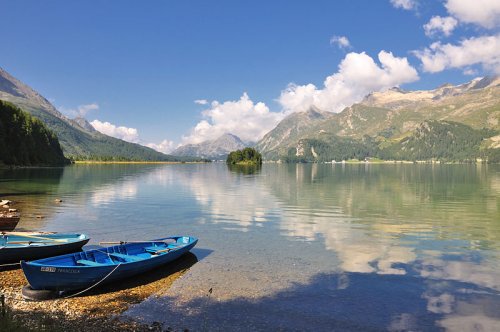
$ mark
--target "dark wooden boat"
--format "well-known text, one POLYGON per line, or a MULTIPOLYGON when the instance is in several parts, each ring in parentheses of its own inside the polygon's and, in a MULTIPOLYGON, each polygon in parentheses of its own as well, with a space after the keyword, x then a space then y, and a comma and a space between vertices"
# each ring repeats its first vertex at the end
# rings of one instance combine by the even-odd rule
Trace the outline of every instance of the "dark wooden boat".
POLYGON ((62 292, 84 289, 102 283, 109 283, 124 278, 143 273, 174 260, 191 250, 196 244, 199 239, 188 236, 174 236, 165 238, 142 242, 126 243, 100 249, 95 249, 28 262, 22 261, 21 266, 32 290, 46 290, 62 292))
POLYGON ((16 212, 0 212, 0 231, 9 231, 14 230, 20 220, 20 214, 16 212))
POLYGON ((72 234, 21 232, 0 232, 0 265, 8 263, 19 262, 22 260, 31 260, 79 251, 90 239, 84 234, 72 234))

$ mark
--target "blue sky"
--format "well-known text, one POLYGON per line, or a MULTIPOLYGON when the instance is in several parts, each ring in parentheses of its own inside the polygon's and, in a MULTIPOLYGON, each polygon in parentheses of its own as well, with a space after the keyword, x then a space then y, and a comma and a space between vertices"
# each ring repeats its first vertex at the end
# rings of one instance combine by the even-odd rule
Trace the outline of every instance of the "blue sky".
POLYGON ((0 0, 2 41, 0 66, 50 99, 57 108, 70 117, 80 112, 100 130, 112 135, 167 151, 181 143, 195 143, 229 131, 248 140, 257 140, 288 113, 306 109, 312 105, 336 112, 358 100, 370 90, 382 90, 397 84, 406 89, 430 89, 446 82, 461 83, 478 76, 500 73, 499 0, 463 0, 419 1, 415 0, 263 1, 54 1, 0 0), (330 86, 323 84, 330 76, 330 86))

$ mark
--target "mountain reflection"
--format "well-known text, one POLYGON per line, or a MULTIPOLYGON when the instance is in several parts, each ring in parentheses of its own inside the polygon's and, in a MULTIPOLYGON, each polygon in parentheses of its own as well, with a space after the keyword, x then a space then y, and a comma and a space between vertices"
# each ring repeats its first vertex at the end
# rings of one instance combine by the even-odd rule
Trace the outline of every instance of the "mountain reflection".
POLYGON ((127 315, 150 322, 183 323, 172 328, 233 329, 249 327, 265 330, 372 330, 496 330, 500 329, 500 270, 498 266, 500 229, 499 196, 500 172, 484 166, 466 165, 338 165, 301 164, 297 165, 264 165, 260 173, 250 175, 229 171, 225 168, 213 165, 195 170, 176 170, 177 180, 191 190, 202 212, 201 223, 216 228, 217 240, 213 242, 214 252, 204 264, 200 264, 165 295, 131 309, 127 315), (213 287, 216 300, 209 300, 204 293, 213 287))
MULTIPOLYGON (((16 197, 40 211, 45 206, 48 218, 34 221, 38 227, 46 222, 48 230, 87 232, 95 240, 150 239, 166 233, 192 234, 200 238, 199 249, 209 249, 211 254, 197 264, 169 290, 165 305, 145 304, 141 317, 151 315, 151 321, 191 321, 191 316, 183 317, 184 312, 209 312, 207 326, 217 327, 224 312, 230 317, 255 318, 250 324, 265 322, 262 329, 285 328, 296 329, 337 324, 340 329, 427 330, 483 328, 493 330, 499 327, 500 292, 500 167, 477 165, 352 165, 332 164, 265 165, 255 173, 230 170, 225 164, 188 164, 184 165, 81 165, 66 168, 51 175, 22 175, 0 181, 1 191, 14 193, 16 188, 20 188, 16 197), (217 301, 207 301, 206 291, 212 288, 217 301), (285 319, 269 323, 270 311, 285 319), (55 197, 64 199, 62 204, 54 204, 55 197), (310 316, 302 319, 304 311, 310 316)), ((193 316, 193 326, 206 320, 193 316)))
POLYGON ((225 228, 247 231, 267 221, 274 221, 282 234, 292 239, 303 239, 309 241, 322 241, 326 249, 334 251, 339 259, 339 269, 346 272, 355 272, 385 274, 406 274, 400 264, 419 264, 421 276, 430 278, 449 279, 475 283, 496 289, 500 285, 496 281, 500 275, 497 267, 479 262, 476 256, 485 254, 482 260, 498 256, 500 234, 498 198, 500 177, 496 172, 488 172, 484 166, 466 165, 333 165, 300 164, 296 165, 266 165, 260 174, 248 177, 225 171, 222 167, 212 167, 200 172, 189 173, 188 184, 212 223, 225 224, 225 228))

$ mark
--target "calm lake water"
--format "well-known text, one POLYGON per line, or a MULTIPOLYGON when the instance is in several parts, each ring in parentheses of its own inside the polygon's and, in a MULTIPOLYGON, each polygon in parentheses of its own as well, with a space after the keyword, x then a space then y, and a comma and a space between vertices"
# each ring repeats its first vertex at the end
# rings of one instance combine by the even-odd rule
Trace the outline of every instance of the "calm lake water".
POLYGON ((176 165, 78 165, 57 169, 25 169, 0 172, 0 197, 17 201, 23 217, 18 227, 33 230, 84 232, 93 238, 90 245, 109 240, 145 240, 173 234, 187 234, 199 237, 199 244, 193 252, 199 260, 173 286, 140 304, 132 306, 123 316, 151 323, 160 322, 166 328, 198 330, 329 330, 354 331, 403 330, 500 331, 500 165, 266 165, 254 174, 229 169, 223 164, 180 164, 176 165), (63 200, 61 204, 54 203, 56 197, 63 200))

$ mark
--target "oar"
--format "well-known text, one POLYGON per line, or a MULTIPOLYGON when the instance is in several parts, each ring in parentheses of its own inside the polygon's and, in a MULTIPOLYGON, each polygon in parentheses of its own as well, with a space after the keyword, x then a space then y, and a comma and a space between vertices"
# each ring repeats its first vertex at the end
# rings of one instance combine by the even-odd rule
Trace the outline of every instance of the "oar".
POLYGON ((139 243, 156 242, 160 242, 168 244, 170 244, 177 243, 173 240, 171 240, 175 242, 171 242, 161 241, 150 240, 147 240, 143 241, 109 241, 99 242, 100 245, 105 244, 118 244, 135 243, 139 243))
POLYGON ((154 254, 156 254, 170 251, 176 249, 174 248, 168 248, 160 250, 154 252, 154 254))
POLYGON ((53 241, 13 241, 9 241, 8 244, 29 244, 27 245, 34 243, 53 243, 53 241))
POLYGON ((100 245, 105 244, 119 244, 134 243, 138 243, 153 242, 149 240, 147 241, 109 241, 99 242, 100 245))
POLYGON ((38 236, 30 235, 20 232, 10 232, 9 235, 18 236, 42 240, 53 242, 67 242, 67 240, 63 239, 54 239, 43 237, 38 236))
POLYGON ((13 235, 20 235, 24 236, 29 235, 35 236, 46 235, 50 235, 57 234, 57 232, 16 232, 2 231, 1 230, 0 235, 4 236, 13 235))

